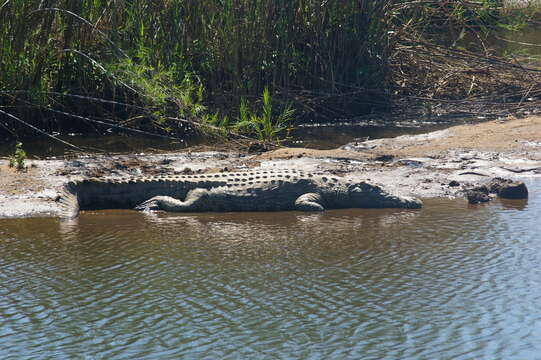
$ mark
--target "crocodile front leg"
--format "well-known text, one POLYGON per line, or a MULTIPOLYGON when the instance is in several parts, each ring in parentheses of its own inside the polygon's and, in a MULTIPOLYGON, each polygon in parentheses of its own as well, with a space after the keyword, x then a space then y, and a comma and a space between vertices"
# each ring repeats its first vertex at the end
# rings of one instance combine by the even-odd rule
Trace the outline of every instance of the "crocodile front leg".
POLYGON ((187 194, 185 202, 169 196, 156 196, 149 199, 136 206, 135 209, 144 211, 155 210, 161 210, 173 212, 182 212, 201 211, 204 206, 205 201, 208 195, 208 190, 204 189, 194 189, 187 194))
POLYGON ((295 203, 295 208, 300 211, 323 211, 325 210, 322 204, 322 199, 320 195, 316 193, 307 193, 298 197, 295 203))

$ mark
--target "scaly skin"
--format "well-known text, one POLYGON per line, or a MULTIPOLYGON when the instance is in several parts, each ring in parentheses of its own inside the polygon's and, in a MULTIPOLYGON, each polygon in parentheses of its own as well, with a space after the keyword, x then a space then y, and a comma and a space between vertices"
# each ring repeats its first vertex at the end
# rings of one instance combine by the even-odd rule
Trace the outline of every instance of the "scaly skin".
POLYGON ((66 217, 76 217, 79 209, 134 208, 140 210, 161 210, 179 212, 224 211, 280 211, 287 210, 318 211, 341 208, 420 208, 423 204, 417 199, 392 195, 377 186, 351 179, 319 174, 313 174, 294 170, 260 171, 228 172, 206 174, 165 176, 146 178, 106 179, 90 179, 77 182, 71 182, 66 185, 64 194, 61 198, 65 208, 66 217))

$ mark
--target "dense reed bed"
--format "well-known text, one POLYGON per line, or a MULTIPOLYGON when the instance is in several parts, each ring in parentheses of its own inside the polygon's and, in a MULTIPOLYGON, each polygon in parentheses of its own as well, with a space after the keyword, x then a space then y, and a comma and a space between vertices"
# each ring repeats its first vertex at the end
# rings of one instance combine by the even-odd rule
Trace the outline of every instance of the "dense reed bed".
MULTIPOLYGON (((258 114, 258 105, 271 98, 278 120, 285 109, 289 118, 294 107, 298 118, 325 117, 329 119, 390 109, 394 97, 401 94, 414 95, 418 87, 425 97, 427 85, 415 77, 415 66, 420 62, 415 55, 418 46, 446 36, 453 41, 467 33, 478 37, 499 22, 500 3, 496 1, 435 1, 415 2, 399 0, 382 1, 376 0, 166 0, 162 1, 130 0, 1 0, 0 8, 0 128, 17 136, 23 128, 48 133, 55 131, 86 131, 94 129, 120 128, 126 131, 150 131, 167 136, 184 136, 195 127, 211 130, 241 131, 251 127, 235 126, 243 119, 260 120, 265 117, 272 123, 272 117, 258 114)), ((422 66, 421 74, 438 77, 437 71, 422 66)))

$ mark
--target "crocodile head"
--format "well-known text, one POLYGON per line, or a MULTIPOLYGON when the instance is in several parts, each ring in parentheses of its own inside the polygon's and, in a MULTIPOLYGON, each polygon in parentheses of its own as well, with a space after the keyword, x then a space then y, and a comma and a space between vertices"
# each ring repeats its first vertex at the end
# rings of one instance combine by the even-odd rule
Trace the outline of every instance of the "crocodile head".
POLYGON ((407 197, 394 195, 387 192, 377 185, 372 185, 365 182, 357 182, 348 186, 348 198, 351 203, 352 207, 371 208, 409 208, 414 209, 422 207, 422 202, 418 199, 411 197, 407 197))

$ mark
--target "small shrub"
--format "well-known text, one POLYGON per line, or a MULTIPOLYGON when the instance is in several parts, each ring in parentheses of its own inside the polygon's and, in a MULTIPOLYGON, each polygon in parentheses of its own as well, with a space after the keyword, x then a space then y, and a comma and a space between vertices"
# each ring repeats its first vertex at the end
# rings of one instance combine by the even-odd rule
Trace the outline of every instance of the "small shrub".
POLYGON ((277 116, 273 114, 272 105, 272 100, 268 88, 265 88, 262 96, 262 105, 261 114, 254 113, 250 113, 248 106, 243 99, 240 104, 238 121, 235 126, 240 130, 255 134, 260 141, 269 142, 280 142, 280 134, 288 128, 293 119, 294 110, 288 104, 277 116))
POLYGON ((22 144, 21 142, 17 142, 15 147, 15 151, 14 155, 9 158, 9 167, 16 167, 17 170, 21 170, 25 169, 25 160, 27 159, 27 155, 23 148, 22 149, 22 144))

